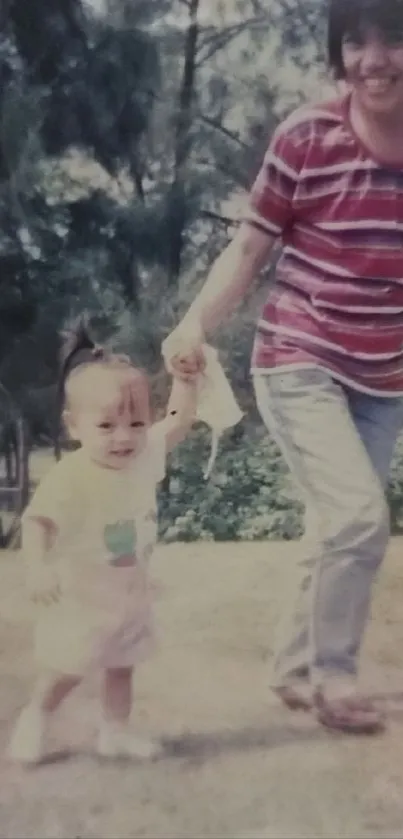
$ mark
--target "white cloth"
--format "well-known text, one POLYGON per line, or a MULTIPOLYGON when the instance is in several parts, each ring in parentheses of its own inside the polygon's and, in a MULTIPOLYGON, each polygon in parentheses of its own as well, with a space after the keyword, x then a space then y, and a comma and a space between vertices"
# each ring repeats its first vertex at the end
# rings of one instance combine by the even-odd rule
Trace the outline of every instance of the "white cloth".
POLYGON ((157 513, 156 490, 165 473, 165 436, 151 430, 146 448, 125 471, 102 468, 90 460, 83 449, 67 455, 51 468, 39 486, 23 517, 23 523, 32 517, 50 519, 57 526, 58 536, 47 560, 55 567, 62 590, 61 601, 54 606, 39 609, 36 630, 36 654, 43 666, 65 672, 77 673, 94 664, 105 666, 132 666, 148 645, 151 638, 150 608, 151 604, 147 565, 157 538, 157 513))

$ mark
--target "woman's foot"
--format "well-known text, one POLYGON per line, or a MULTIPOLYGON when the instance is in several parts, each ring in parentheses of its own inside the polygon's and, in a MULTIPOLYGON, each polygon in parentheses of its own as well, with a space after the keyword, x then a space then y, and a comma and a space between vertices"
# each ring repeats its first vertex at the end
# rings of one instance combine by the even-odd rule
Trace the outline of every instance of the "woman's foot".
POLYGON ((322 690, 318 690, 315 695, 315 705, 318 719, 321 724, 329 729, 346 733, 371 735, 381 733, 385 728, 385 719, 383 714, 369 698, 362 697, 357 692, 337 697, 326 697, 322 690))
POLYGON ((8 754, 11 760, 26 765, 33 765, 38 763, 45 757, 45 742, 47 731, 48 715, 41 710, 33 706, 29 706, 22 711, 14 729, 8 748, 8 754))
POLYGON ((307 712, 312 710, 313 706, 313 701, 312 688, 309 682, 301 680, 290 684, 277 686, 273 688, 274 692, 284 705, 292 711, 303 711, 307 712))
POLYGON ((106 758, 134 758, 140 760, 154 760, 161 756, 163 751, 162 745, 156 741, 137 735, 130 726, 125 724, 103 723, 99 731, 98 744, 97 750, 99 755, 106 758))

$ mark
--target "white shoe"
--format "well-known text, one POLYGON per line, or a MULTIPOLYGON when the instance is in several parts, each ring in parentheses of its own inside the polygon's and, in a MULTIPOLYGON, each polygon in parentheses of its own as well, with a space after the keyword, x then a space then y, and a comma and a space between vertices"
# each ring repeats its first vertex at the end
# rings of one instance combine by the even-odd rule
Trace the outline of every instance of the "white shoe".
POLYGON ((45 740, 47 725, 47 715, 42 711, 36 707, 28 706, 22 712, 16 724, 9 744, 8 751, 9 756, 13 761, 28 765, 40 762, 43 758, 45 754, 45 740))
POLYGON ((163 750, 161 744, 153 740, 141 737, 135 734, 128 725, 120 725, 104 723, 100 729, 98 740, 98 746, 97 750, 99 755, 106 758, 117 758, 121 757, 134 758, 142 760, 151 760, 155 759, 161 755, 163 750))

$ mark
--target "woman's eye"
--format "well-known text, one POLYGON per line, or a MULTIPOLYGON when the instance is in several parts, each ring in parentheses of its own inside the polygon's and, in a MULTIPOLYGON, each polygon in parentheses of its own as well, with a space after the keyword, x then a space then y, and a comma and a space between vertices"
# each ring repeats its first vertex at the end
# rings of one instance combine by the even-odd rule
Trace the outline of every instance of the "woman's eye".
MULTIPOLYGON (((398 48, 403 45, 403 33, 399 28, 395 29, 391 29, 379 36, 379 42, 383 44, 385 47, 398 48)), ((357 32, 350 32, 352 33, 345 34, 343 38, 343 44, 351 49, 361 49, 365 46, 367 41, 364 35, 357 32)))
POLYGON ((395 32, 388 33, 386 40, 386 45, 395 48, 401 48, 403 45, 403 33, 398 30, 395 32))
POLYGON ((112 428, 112 424, 107 422, 106 422, 98 424, 98 427, 103 430, 111 430, 112 428))
POLYGON ((131 423, 131 427, 136 429, 143 428, 144 426, 144 422, 138 421, 134 421, 131 423))
POLYGON ((354 35, 346 35, 343 40, 344 45, 351 49, 358 49, 362 48, 363 44, 362 38, 358 35, 354 35))

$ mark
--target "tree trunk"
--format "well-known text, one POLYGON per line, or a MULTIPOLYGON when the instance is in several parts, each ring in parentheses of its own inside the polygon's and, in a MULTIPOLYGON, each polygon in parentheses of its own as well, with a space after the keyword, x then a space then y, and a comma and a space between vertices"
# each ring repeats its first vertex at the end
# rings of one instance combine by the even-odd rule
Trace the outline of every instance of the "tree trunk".
POLYGON ((168 267, 169 285, 175 286, 180 274, 184 240, 184 233, 186 222, 186 194, 185 190, 186 176, 186 165, 191 147, 190 131, 192 124, 192 110, 195 88, 197 53, 199 30, 198 15, 200 0, 189 0, 189 23, 186 34, 183 72, 175 123, 175 145, 174 174, 169 197, 169 260, 168 267))

